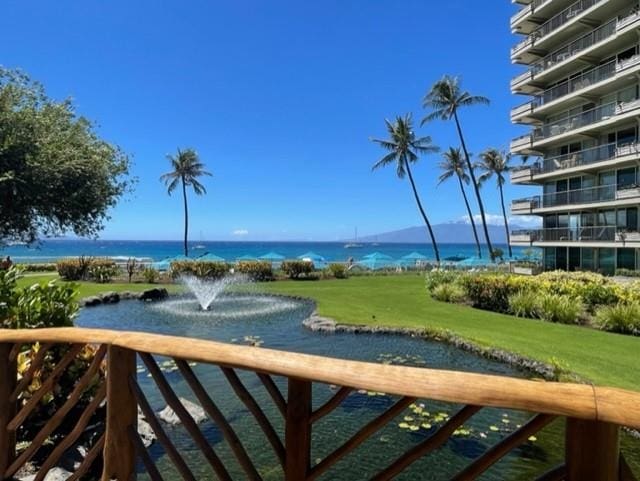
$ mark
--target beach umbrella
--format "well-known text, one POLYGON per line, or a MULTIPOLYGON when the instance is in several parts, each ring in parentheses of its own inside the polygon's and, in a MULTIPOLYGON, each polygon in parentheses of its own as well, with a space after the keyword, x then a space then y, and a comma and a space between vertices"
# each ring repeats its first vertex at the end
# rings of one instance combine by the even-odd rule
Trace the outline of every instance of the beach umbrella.
POLYGON ((161 271, 166 271, 170 269, 170 263, 180 261, 185 261, 192 260, 188 257, 183 255, 178 255, 178 256, 166 258, 160 261, 152 263, 151 266, 155 269, 161 271))
POLYGON ((285 259, 285 257, 277 253, 273 252, 269 252, 269 253, 259 257, 259 259, 273 262, 276 261, 281 261, 285 259))
POLYGON ((404 256, 399 260, 397 264, 402 267, 414 267, 429 260, 430 259, 426 256, 417 252, 413 252, 404 256))
POLYGON ((200 261, 217 262, 223 262, 226 260, 223 258, 218 256, 211 253, 208 253, 204 255, 197 258, 196 260, 200 261))
POLYGON ((367 256, 363 259, 355 263, 355 265, 366 268, 372 270, 376 270, 386 268, 394 267, 397 265, 393 258, 387 255, 378 253, 371 255, 367 256))
POLYGON ((322 256, 313 252, 308 252, 298 257, 298 259, 308 262, 312 262, 315 268, 323 268, 327 265, 326 259, 322 256))
POLYGON ((393 259, 392 257, 387 255, 380 252, 374 252, 376 253, 369 254, 363 257, 363 260, 374 259, 372 260, 385 261, 392 261, 393 259))
POLYGON ((247 254, 236 258, 236 261, 256 261, 257 259, 257 257, 252 255, 247 254))
POLYGON ((455 264, 456 266, 465 267, 484 267, 490 264, 492 262, 488 259, 484 259, 476 257, 478 256, 473 256, 456 263, 455 264))

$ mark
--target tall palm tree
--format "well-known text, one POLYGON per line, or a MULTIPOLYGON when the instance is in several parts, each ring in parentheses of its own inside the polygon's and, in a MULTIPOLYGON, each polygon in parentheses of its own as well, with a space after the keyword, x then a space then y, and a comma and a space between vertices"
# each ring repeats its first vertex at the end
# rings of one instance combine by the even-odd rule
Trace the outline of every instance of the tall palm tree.
POLYGON ((413 122, 411 114, 407 114, 403 117, 397 116, 394 122, 385 119, 386 126, 389 136, 389 140, 370 139, 379 145, 389 153, 373 165, 372 171, 391 164, 395 164, 397 177, 401 179, 408 175, 416 203, 424 221, 431 239, 437 263, 440 263, 439 249, 431 225, 421 202, 412 174, 411 165, 418 161, 420 154, 434 153, 439 151, 438 147, 434 146, 429 136, 416 138, 413 128, 413 122))
POLYGON ((159 178, 165 183, 169 196, 181 184, 184 204, 184 255, 188 257, 188 216, 187 187, 191 186, 196 195, 201 195, 206 194, 206 188, 199 182, 198 178, 204 176, 211 176, 212 174, 205 170, 205 166, 200 160, 198 155, 195 150, 189 148, 182 150, 178 148, 176 154, 166 156, 170 163, 172 170, 164 174, 159 178))
POLYGON ((458 114, 459 108, 481 104, 489 104, 489 99, 482 96, 474 96, 461 89, 458 77, 444 76, 441 80, 437 81, 425 96, 423 102, 423 107, 434 110, 422 120, 422 124, 435 119, 448 120, 454 120, 465 157, 468 171, 475 193, 481 217, 486 243, 491 254, 493 250, 486 221, 485 211, 480 192, 462 130, 458 114))
POLYGON ((510 243, 510 237, 503 192, 503 187, 506 182, 506 174, 512 170, 509 164, 511 158, 510 154, 504 153, 494 148, 489 148, 479 155, 481 160, 477 165, 478 169, 482 172, 478 179, 480 185, 495 175, 500 194, 501 204, 509 253, 509 257, 512 257, 512 249, 510 243))
POLYGON ((479 258, 481 254, 481 248, 474 218, 466 193, 464 186, 469 184, 470 180, 462 153, 460 148, 449 147, 449 150, 443 153, 443 158, 439 165, 442 172, 439 178, 438 185, 455 176, 459 182, 459 186, 461 191, 472 227, 473 233, 477 248, 477 254, 479 258))

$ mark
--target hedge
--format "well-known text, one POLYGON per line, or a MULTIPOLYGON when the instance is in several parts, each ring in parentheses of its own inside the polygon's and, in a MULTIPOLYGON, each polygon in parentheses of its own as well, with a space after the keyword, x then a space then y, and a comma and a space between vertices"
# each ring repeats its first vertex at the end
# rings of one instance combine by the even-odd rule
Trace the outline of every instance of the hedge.
POLYGON ((184 275, 197 277, 202 279, 215 280, 220 279, 230 273, 230 265, 224 262, 206 261, 195 261, 176 261, 171 263, 170 268, 171 277, 175 279, 184 275))
POLYGON ((262 261, 242 261, 237 263, 236 268, 237 272, 247 275, 250 280, 258 282, 270 281, 274 280, 274 275, 272 266, 270 262, 262 261))
POLYGON ((281 269, 289 278, 293 279, 297 279, 303 276, 307 276, 314 271, 314 267, 313 263, 309 261, 299 260, 288 260, 281 263, 281 269))

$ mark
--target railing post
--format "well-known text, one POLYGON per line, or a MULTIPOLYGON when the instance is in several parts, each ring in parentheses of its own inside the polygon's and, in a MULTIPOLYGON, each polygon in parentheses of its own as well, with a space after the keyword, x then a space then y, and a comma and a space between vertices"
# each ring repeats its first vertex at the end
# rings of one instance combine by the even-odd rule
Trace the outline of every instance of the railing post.
POLYGON ((311 424, 310 420, 312 405, 312 383, 308 381, 289 378, 288 385, 288 397, 285 430, 285 447, 286 451, 285 476, 285 481, 303 481, 307 478, 310 468, 311 442, 311 424))
POLYGON ((121 481, 130 481, 135 479, 135 465, 136 458, 135 445, 131 437, 131 432, 137 432, 137 403, 130 385, 130 379, 136 375, 136 352, 131 350, 109 345, 107 357, 107 412, 105 444, 103 453, 104 457, 104 463, 102 481, 107 481, 114 479, 121 481))
POLYGON ((566 427, 566 436, 565 449, 567 476, 565 481, 579 481, 583 480, 598 481, 618 481, 620 452, 619 441, 619 427, 613 424, 596 421, 587 421, 568 417, 566 427))
POLYGON ((0 480, 4 480, 4 474, 12 461, 14 460, 16 443, 15 432, 10 432, 6 427, 15 415, 17 406, 15 402, 10 401, 11 395, 17 384, 17 364, 15 359, 11 360, 10 355, 14 344, 2 343, 0 345, 0 480))

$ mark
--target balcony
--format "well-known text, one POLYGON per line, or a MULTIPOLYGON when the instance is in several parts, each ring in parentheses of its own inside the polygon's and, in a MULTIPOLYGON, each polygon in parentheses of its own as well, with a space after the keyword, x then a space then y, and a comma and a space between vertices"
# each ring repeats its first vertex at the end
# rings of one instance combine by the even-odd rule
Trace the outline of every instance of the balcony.
POLYGON ((513 200, 511 210, 513 214, 531 214, 537 209, 546 209, 555 207, 580 206, 589 204, 629 200, 636 203, 640 197, 640 189, 637 185, 620 187, 615 184, 606 185, 545 194, 541 196, 534 196, 529 198, 513 200))
POLYGON ((598 4, 604 3, 609 0, 578 0, 567 8, 551 18, 531 32, 527 37, 511 49, 512 58, 523 51, 536 45, 547 36, 558 30, 571 21, 575 20, 582 13, 598 4))
POLYGON ((529 69, 511 80, 511 87, 514 92, 523 91, 526 85, 539 75, 556 66, 583 53, 594 46, 612 37, 632 24, 640 19, 640 11, 634 10, 626 16, 613 19, 604 24, 581 37, 567 44, 544 57, 531 65, 529 69))
POLYGON ((532 137, 533 142, 541 141, 592 125, 608 120, 613 117, 625 114, 640 108, 640 98, 635 98, 625 102, 612 102, 581 113, 570 116, 564 119, 546 124, 533 130, 532 137))
POLYGON ((526 134, 512 140, 510 144, 510 149, 512 153, 521 152, 532 147, 532 138, 531 134, 526 134))
POLYGON ((524 28, 526 32, 534 29, 538 27, 537 18, 534 22, 534 14, 538 11, 549 5, 554 0, 535 0, 517 11, 511 18, 511 30, 515 33, 524 28))
POLYGON ((605 162, 630 156, 636 157, 640 156, 640 145, 635 140, 628 143, 622 144, 611 143, 568 154, 548 158, 528 166, 524 166, 512 171, 511 176, 512 183, 524 182, 531 180, 534 176, 552 173, 574 168, 584 168, 601 162, 605 162))
POLYGON ((588 227, 577 227, 547 228, 534 230, 520 231, 514 231, 511 236, 511 242, 524 242, 524 239, 530 239, 528 243, 545 242, 616 242, 616 234, 623 231, 615 226, 590 226, 588 227))
POLYGON ((533 197, 513 200, 511 206, 511 210, 512 214, 531 214, 533 210, 539 207, 540 199, 539 195, 533 197))

